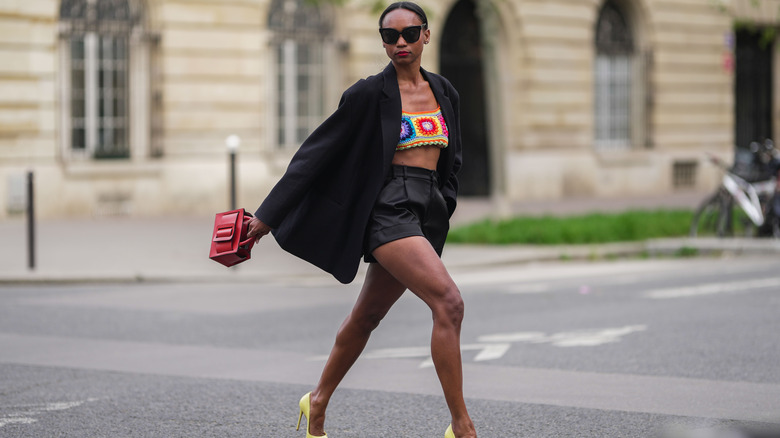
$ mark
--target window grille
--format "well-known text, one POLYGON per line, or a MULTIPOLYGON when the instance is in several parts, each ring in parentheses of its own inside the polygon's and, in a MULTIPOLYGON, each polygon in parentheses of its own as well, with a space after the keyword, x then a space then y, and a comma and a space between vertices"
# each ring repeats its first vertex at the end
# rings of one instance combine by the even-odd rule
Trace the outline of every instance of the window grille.
POLYGON ((324 110, 324 41, 330 33, 330 23, 324 16, 323 11, 305 0, 273 0, 269 17, 269 28, 273 33, 272 43, 276 60, 276 77, 274 94, 276 103, 276 141, 279 148, 297 148, 304 139, 322 122, 324 110))
POLYGON ((138 20, 134 17, 128 0, 63 0, 60 9, 60 24, 67 46, 68 79, 65 85, 70 87, 70 132, 69 139, 70 149, 73 154, 97 158, 126 158, 130 156, 129 137, 129 44, 131 31, 138 20))
POLYGON ((632 86, 634 45, 631 30, 623 14, 612 1, 607 1, 602 8, 598 19, 595 36, 596 53, 595 68, 595 139, 596 147, 601 150, 619 150, 629 148, 631 144, 632 96, 632 86))
POLYGON ((696 183, 697 161, 677 161, 673 163, 673 187, 677 189, 691 188, 695 187, 696 183))

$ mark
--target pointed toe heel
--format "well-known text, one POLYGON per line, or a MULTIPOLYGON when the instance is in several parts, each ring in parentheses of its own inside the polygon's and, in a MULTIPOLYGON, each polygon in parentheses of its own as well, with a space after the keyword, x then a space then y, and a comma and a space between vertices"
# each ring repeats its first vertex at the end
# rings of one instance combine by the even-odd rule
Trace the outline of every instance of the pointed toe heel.
POLYGON ((445 438, 456 438, 452 429, 452 425, 449 425, 445 433, 445 438))
POLYGON ((300 400, 299 405, 299 416, 296 428, 296 431, 299 430, 301 419, 305 416, 307 421, 306 426, 306 438, 328 438, 327 434, 320 436, 314 436, 309 433, 309 423, 310 403, 311 391, 303 396, 300 400))

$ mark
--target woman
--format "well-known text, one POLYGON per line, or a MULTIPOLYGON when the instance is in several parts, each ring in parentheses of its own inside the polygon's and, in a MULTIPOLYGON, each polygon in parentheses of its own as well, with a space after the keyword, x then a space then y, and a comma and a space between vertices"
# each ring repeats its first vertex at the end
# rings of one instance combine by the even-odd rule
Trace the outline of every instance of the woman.
POLYGON ((460 331, 464 308, 460 293, 440 259, 457 196, 457 174, 461 161, 458 94, 446 79, 421 69, 422 52, 431 35, 424 10, 412 2, 399 2, 388 6, 379 19, 380 35, 391 63, 381 73, 359 81, 343 93, 338 109, 302 144, 284 175, 258 209, 249 225, 249 236, 258 239, 272 230, 281 247, 329 272, 346 284, 354 278, 361 254, 370 263, 363 287, 354 307, 341 326, 317 387, 299 401, 300 415, 307 418, 307 438, 327 437, 324 431, 325 411, 333 392, 364 349, 371 333, 407 288, 430 307, 434 322, 431 341, 432 358, 453 420, 444 437, 452 438, 477 437, 463 398, 460 331))

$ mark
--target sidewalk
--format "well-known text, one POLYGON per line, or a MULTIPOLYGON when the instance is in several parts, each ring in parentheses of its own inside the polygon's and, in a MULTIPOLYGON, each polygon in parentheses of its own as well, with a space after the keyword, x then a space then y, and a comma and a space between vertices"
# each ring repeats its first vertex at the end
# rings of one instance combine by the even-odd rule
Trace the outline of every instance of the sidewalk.
MULTIPOLYGON (((208 253, 214 217, 189 218, 117 218, 41 221, 36 230, 36 269, 28 269, 26 223, 23 218, 0 221, 0 284, 47 282, 218 281, 285 282, 323 284, 338 283, 328 274, 281 250, 272 238, 264 238, 252 251, 252 260, 228 269, 208 259, 208 253)), ((718 252, 780 255, 780 242, 769 239, 681 239, 653 240, 646 242, 574 246, 533 246, 523 245, 499 246, 448 245, 442 257, 450 270, 471 270, 489 266, 527 263, 537 261, 552 261, 652 254, 672 254, 683 248, 695 248, 701 253, 718 252)), ((683 197, 636 200, 634 205, 616 200, 607 201, 579 200, 551 203, 522 204, 512 208, 512 214, 570 214, 594 211, 617 211, 632 208, 676 207, 693 200, 683 197)), ((453 220, 454 226, 489 216, 491 209, 490 202, 463 200, 453 220)))

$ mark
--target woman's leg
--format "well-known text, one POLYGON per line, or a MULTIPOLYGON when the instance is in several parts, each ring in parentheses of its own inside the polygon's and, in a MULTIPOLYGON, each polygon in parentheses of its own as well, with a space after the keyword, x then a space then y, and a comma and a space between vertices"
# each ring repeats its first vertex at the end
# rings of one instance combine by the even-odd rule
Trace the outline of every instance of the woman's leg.
POLYGON ((464 312, 463 300, 458 289, 435 251, 424 237, 415 236, 394 241, 381 246, 374 251, 373 255, 385 269, 429 306, 432 311, 434 324, 431 341, 431 351, 433 360, 452 418, 453 430, 457 437, 476 437, 476 432, 467 411, 463 396, 462 371, 460 344, 460 330, 464 312))
POLYGON ((324 435, 325 412, 330 398, 338 385, 364 349, 372 331, 376 328, 392 306, 407 289, 377 263, 372 263, 369 267, 361 292, 351 312, 342 324, 337 334, 335 343, 323 370, 319 383, 311 395, 311 404, 309 433, 316 436, 324 435))

